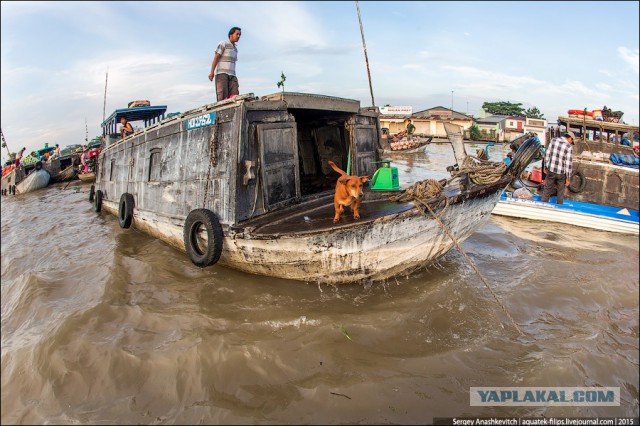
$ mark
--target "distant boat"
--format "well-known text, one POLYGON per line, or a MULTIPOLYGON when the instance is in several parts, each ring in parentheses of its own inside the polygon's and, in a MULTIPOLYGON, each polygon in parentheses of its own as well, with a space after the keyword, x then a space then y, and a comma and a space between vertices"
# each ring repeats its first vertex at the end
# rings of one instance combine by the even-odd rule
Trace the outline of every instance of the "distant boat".
POLYGON ((549 202, 543 202, 539 200, 540 196, 534 196, 533 200, 515 198, 511 192, 506 192, 501 195, 500 199, 492 213, 497 215, 560 223, 568 224, 586 228, 637 235, 639 234, 639 212, 635 210, 601 205, 565 199, 562 205, 556 204, 556 197, 551 197, 549 202))
POLYGON ((96 178, 96 176, 94 172, 90 172, 86 173, 81 173, 77 174, 77 176, 81 181, 86 182, 94 182, 96 178))
MULTIPOLYGON (((406 148, 390 149, 384 149, 383 154, 411 154, 415 153, 424 152, 431 141, 432 141, 433 137, 421 138, 416 137, 413 142, 415 143, 410 145, 406 148)), ((394 144, 401 144, 404 142, 400 141, 394 144)), ((393 142, 389 144, 392 146, 393 142)), ((408 143, 406 140, 404 143, 408 143)))
POLYGON ((44 169, 41 161, 36 161, 33 163, 22 163, 17 167, 9 171, 2 177, 1 186, 3 194, 14 194, 30 192, 45 187, 49 184, 51 177, 50 173, 44 169))
POLYGON ((49 183, 51 176, 47 171, 36 165, 36 169, 30 173, 15 186, 15 194, 21 194, 31 192, 40 189, 45 188, 49 183))

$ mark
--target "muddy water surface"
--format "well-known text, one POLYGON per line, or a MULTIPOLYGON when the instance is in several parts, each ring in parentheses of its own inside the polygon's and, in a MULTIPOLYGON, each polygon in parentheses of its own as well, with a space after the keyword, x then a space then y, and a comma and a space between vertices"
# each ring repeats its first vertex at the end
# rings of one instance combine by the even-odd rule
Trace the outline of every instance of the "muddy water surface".
MULTIPOLYGON (((201 270, 193 266, 185 254, 134 230, 122 230, 114 216, 96 214, 88 200, 89 185, 63 184, 32 193, 2 198, 2 256, 1 260, 2 334, 1 420, 3 424, 59 423, 113 424, 238 423, 430 423, 435 416, 638 416, 638 237, 494 216, 462 245, 526 335, 520 337, 466 259, 455 249, 423 272, 368 286, 327 286, 248 275, 218 266, 201 270), (619 407, 470 407, 469 388, 477 386, 619 386, 622 400, 619 407)), ((432 145, 425 154, 390 157, 399 168, 403 186, 428 177, 447 177, 444 167, 452 163, 450 146, 432 145)))

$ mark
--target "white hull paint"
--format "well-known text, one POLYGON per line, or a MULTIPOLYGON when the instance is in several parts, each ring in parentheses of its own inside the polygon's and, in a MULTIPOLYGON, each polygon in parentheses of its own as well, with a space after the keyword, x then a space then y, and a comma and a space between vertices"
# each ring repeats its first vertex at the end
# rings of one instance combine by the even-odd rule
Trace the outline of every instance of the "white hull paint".
POLYGON ((526 200, 510 199, 512 200, 500 200, 493 211, 493 214, 518 218, 560 223, 572 225, 587 228, 612 232, 639 235, 639 223, 620 219, 596 215, 575 211, 558 209, 552 204, 548 206, 526 200))
MULTIPOLYGON (((408 211, 382 217, 363 226, 357 224, 339 229, 282 236, 250 237, 234 235, 225 230, 222 254, 219 263, 224 266, 254 274, 311 282, 328 283, 328 284, 384 280, 400 274, 408 274, 415 270, 423 268, 453 248, 454 244, 436 220, 425 216, 415 207, 408 211)), ((500 190, 477 198, 450 205, 441 217, 451 233, 458 242, 463 241, 487 221, 499 198, 500 190)), ((150 212, 135 209, 133 226, 181 250, 185 252, 182 219, 163 216, 150 212)), ((114 215, 118 215, 118 203, 104 201, 102 206, 104 210, 114 215)))
POLYGON ((27 176, 18 184, 16 186, 16 193, 18 194, 31 192, 36 190, 41 189, 47 186, 49 182, 51 177, 49 173, 43 169, 38 170, 34 170, 27 176))

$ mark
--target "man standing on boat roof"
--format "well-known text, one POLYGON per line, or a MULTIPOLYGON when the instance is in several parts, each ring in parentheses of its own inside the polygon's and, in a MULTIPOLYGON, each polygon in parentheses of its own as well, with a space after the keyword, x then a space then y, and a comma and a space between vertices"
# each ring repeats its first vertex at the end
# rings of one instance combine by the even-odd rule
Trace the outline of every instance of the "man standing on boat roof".
POLYGON ((572 131, 564 133, 563 137, 551 139, 545 155, 545 165, 546 177, 544 181, 544 185, 543 194, 541 200, 547 203, 555 186, 557 186, 557 204, 563 204, 564 188, 569 186, 572 172, 572 146, 575 136, 572 131))
POLYGON ((241 36, 241 29, 238 27, 232 27, 229 31, 227 40, 220 42, 215 52, 208 80, 213 81, 215 72, 215 79, 217 102, 239 94, 239 86, 235 71, 235 67, 237 59, 237 52, 236 44, 239 40, 241 36))

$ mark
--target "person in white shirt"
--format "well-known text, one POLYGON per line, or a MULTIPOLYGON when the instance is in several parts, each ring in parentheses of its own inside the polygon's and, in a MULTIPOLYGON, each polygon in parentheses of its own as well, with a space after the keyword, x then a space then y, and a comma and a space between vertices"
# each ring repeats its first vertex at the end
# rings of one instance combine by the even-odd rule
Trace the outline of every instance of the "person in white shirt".
POLYGON ((236 46, 241 36, 241 29, 238 27, 232 27, 228 34, 228 41, 224 41, 220 42, 215 52, 208 80, 213 81, 215 75, 216 92, 217 102, 239 94, 239 86, 237 77, 235 71, 235 66, 237 59, 238 52, 236 46))

